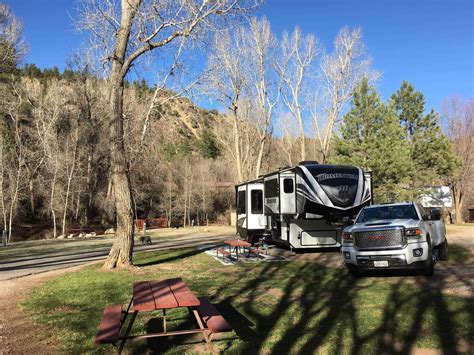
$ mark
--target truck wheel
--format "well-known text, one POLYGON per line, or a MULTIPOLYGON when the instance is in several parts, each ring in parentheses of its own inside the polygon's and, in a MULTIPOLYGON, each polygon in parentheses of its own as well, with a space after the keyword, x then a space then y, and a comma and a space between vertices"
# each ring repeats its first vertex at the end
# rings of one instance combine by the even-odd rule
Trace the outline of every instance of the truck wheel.
POLYGON ((434 272, 434 265, 435 263, 433 259, 432 253, 430 250, 427 261, 426 262, 423 272, 424 275, 429 277, 433 276, 434 272))
POLYGON ((442 261, 447 261, 448 259, 448 243, 446 239, 445 240, 439 247, 439 259, 442 261))

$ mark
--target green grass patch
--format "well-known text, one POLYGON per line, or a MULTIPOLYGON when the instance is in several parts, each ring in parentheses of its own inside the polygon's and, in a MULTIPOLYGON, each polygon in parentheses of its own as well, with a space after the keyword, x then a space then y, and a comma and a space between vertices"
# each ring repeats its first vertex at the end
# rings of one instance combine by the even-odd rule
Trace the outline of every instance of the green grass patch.
POLYGON ((113 239, 108 238, 104 239, 100 238, 96 238, 88 240, 47 240, 23 242, 13 243, 0 248, 0 262, 13 261, 17 261, 33 257, 41 257, 47 255, 58 253, 71 253, 90 250, 94 250, 102 248, 110 248, 113 243, 113 239))
MULTIPOLYGON (((108 271, 102 270, 99 265, 93 265, 54 279, 33 291, 22 304, 27 313, 40 325, 45 335, 56 337, 63 351, 70 353, 101 353, 114 351, 111 346, 94 346, 94 339, 104 306, 112 304, 127 304, 131 296, 133 281, 182 277, 196 294, 206 296, 212 300, 236 331, 225 338, 215 342, 215 347, 222 351, 245 354, 262 352, 281 353, 407 353, 413 346, 442 349, 447 354, 459 349, 458 344, 474 337, 474 300, 442 294, 438 289, 430 287, 428 279, 422 276, 398 277, 370 277, 354 279, 341 269, 331 269, 312 262, 294 261, 237 265, 225 267, 207 255, 191 249, 140 253, 135 256, 135 262, 139 269, 108 271)), ((126 348, 127 353, 161 352, 165 353, 206 352, 206 348, 197 338, 177 337, 175 338, 128 342, 126 348)), ((155 314, 140 314, 134 326, 135 334, 160 327, 155 314)), ((170 310, 170 328, 179 329, 190 325, 187 312, 170 310)))
POLYGON ((466 264, 470 262, 472 262, 470 255, 471 255, 471 251, 467 248, 454 244, 449 244, 449 258, 448 262, 451 264, 466 264))
MULTIPOLYGON (((77 252, 94 251, 103 248, 110 248, 114 241, 114 235, 103 236, 86 239, 56 239, 28 241, 11 243, 5 247, 0 247, 0 262, 18 261, 21 259, 25 259, 50 255, 59 253, 64 254, 77 252)), ((169 228, 157 229, 149 229, 147 233, 151 238, 154 244, 158 242, 172 241, 177 238, 196 237, 202 236, 203 237, 220 235, 229 233, 231 236, 235 231, 235 227, 219 226, 212 226, 210 227, 180 228, 178 229, 169 228)), ((139 237, 143 235, 142 231, 137 231, 135 235, 135 245, 140 246, 139 237)))

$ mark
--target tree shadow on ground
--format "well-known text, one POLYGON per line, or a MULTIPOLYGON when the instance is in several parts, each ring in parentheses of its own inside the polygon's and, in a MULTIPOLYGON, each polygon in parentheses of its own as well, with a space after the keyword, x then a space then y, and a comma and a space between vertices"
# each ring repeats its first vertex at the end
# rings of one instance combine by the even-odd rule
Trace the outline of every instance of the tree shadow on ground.
POLYGON ((183 253, 178 253, 175 255, 166 258, 143 262, 135 262, 135 266, 139 267, 143 267, 162 264, 165 263, 187 258, 202 253, 202 250, 193 249, 183 253))
MULTIPOLYGON (((242 273, 242 278, 235 283, 220 283, 210 299, 232 326, 240 341, 224 340, 216 342, 222 350, 246 354, 269 353, 342 353, 361 354, 369 352, 376 353, 411 353, 415 347, 438 347, 445 354, 455 354, 461 352, 473 353, 472 345, 474 317, 474 304, 472 299, 453 299, 443 293, 442 288, 434 286, 447 281, 443 275, 434 280, 410 273, 393 272, 371 275, 356 279, 347 274, 342 268, 332 269, 323 267, 326 257, 328 262, 334 257, 322 255, 316 263, 295 261, 259 264, 252 269, 249 265, 240 267, 235 271, 242 273)), ((196 338, 175 338, 151 340, 146 345, 147 350, 157 354, 175 349, 178 345, 200 340, 196 338)), ((195 255, 186 253, 169 259, 175 260, 195 255)), ((453 275, 461 279, 463 275, 453 275)))

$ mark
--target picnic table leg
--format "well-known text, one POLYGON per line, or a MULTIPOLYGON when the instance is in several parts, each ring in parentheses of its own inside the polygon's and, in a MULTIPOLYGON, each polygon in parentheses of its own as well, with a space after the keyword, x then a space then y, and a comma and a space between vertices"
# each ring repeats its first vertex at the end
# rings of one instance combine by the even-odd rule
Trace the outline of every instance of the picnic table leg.
POLYGON ((121 354, 128 336, 130 336, 129 335, 135 319, 138 313, 138 311, 134 311, 129 323, 122 341, 120 345, 120 347, 118 351, 118 354, 121 354))
POLYGON ((132 305, 134 297, 133 299, 133 296, 132 296, 128 306, 127 309, 127 313, 128 313, 132 305))
POLYGON ((167 331, 166 315, 166 311, 167 310, 163 309, 163 329, 165 334, 167 331))
POLYGON ((124 316, 122 320, 121 321, 121 322, 119 330, 119 332, 125 322, 127 318, 133 302, 133 295, 132 297, 126 311, 122 311, 124 314, 124 316))
POLYGON ((216 354, 216 353, 211 343, 211 341, 209 337, 206 332, 206 330, 203 325, 202 321, 196 309, 193 309, 193 313, 195 317, 199 327, 206 342, 209 350, 212 354, 216 354))

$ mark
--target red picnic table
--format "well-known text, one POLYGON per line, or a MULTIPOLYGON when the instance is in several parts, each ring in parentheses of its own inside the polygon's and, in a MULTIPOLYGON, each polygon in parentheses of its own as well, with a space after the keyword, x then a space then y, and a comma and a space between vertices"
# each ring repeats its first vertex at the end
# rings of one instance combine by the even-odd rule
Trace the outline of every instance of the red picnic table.
POLYGON ((120 354, 127 340, 166 336, 171 336, 201 333, 211 353, 215 352, 211 344, 212 334, 232 330, 229 324, 218 312, 208 299, 203 297, 198 297, 192 292, 181 278, 176 278, 159 281, 141 281, 133 284, 133 296, 126 311, 122 311, 121 305, 106 307, 96 339, 96 344, 110 343, 114 344, 121 340, 118 351, 120 354), (163 332, 150 333, 139 335, 130 335, 136 316, 141 312, 157 311, 162 309, 163 332), (175 331, 168 331, 166 321, 166 310, 187 307, 189 312, 196 320, 198 328, 175 331), (133 314, 124 335, 120 337, 120 331, 129 313, 133 314), (119 319, 123 313, 123 319, 119 319))

